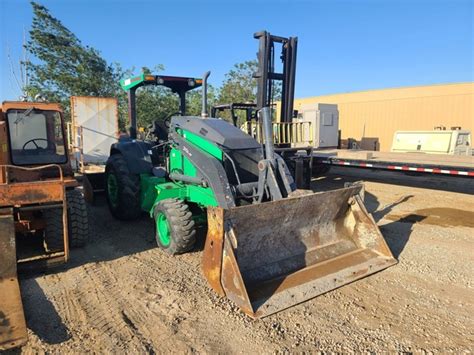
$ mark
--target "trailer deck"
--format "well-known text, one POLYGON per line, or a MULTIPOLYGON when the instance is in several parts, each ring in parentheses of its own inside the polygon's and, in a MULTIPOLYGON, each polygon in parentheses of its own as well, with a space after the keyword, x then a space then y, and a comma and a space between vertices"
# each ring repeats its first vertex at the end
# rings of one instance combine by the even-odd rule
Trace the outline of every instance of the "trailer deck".
POLYGON ((360 150, 352 150, 331 149, 327 150, 317 150, 313 151, 313 155, 314 163, 361 168, 393 170, 434 174, 453 175, 459 176, 474 177, 474 156, 458 156, 440 155, 420 153, 398 153, 360 150))

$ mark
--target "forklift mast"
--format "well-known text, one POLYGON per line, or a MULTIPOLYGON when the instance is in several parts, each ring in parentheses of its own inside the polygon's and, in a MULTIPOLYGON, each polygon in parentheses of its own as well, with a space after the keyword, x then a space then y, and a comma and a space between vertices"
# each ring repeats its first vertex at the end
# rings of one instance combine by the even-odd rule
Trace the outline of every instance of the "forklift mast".
POLYGON ((253 75, 257 80, 257 110, 267 107, 271 107, 273 103, 274 85, 274 81, 282 81, 282 89, 280 119, 281 122, 291 122, 294 115, 293 109, 295 82, 296 67, 297 45, 298 37, 291 37, 287 38, 273 35, 266 31, 262 31, 254 34, 254 38, 259 39, 258 66, 258 71, 253 75), (275 72, 275 43, 282 44, 281 57, 283 73, 275 72))

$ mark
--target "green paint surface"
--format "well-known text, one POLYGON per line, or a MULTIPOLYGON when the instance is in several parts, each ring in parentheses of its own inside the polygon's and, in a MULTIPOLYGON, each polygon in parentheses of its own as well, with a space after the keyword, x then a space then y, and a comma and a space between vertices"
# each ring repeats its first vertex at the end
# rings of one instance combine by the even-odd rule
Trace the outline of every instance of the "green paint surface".
POLYGON ((164 178, 159 178, 149 174, 142 174, 140 179, 141 189, 141 209, 149 213, 153 217, 153 210, 155 205, 162 200, 172 198, 176 198, 188 202, 195 203, 204 208, 211 206, 219 206, 211 188, 195 185, 168 181, 164 178))
POLYGON ((218 159, 221 160, 223 159, 223 153, 221 149, 215 144, 208 141, 204 138, 200 136, 185 130, 179 129, 178 128, 177 132, 186 139, 186 140, 205 152, 218 159))
POLYGON ((154 176, 150 174, 140 174, 140 193, 141 209, 148 212, 154 206, 157 195, 157 191, 155 186, 168 182, 165 178, 159 178, 154 176))
POLYGON ((134 77, 129 78, 120 80, 120 84, 121 86, 124 91, 127 91, 134 87, 139 85, 140 84, 145 81, 145 74, 141 74, 141 75, 134 77))
POLYGON ((174 172, 188 176, 195 177, 197 176, 197 170, 187 157, 182 154, 179 150, 172 148, 170 152, 170 172, 174 172))
POLYGON ((160 201, 165 199, 172 198, 177 198, 186 201, 196 203, 200 205, 205 207, 210 206, 217 206, 218 204, 212 191, 209 187, 204 187, 196 185, 176 183, 172 182, 156 185, 157 196, 154 205, 160 201))
MULTIPOLYGON (((166 199, 175 198, 188 202, 194 203, 203 208, 210 206, 219 206, 216 198, 211 188, 177 181, 170 181, 164 178, 158 178, 150 174, 142 174, 140 179, 141 183, 141 208, 152 216, 154 207, 159 202, 166 199)), ((198 173, 197 169, 188 158, 179 150, 174 147, 172 147, 169 153, 169 164, 168 171, 177 173, 192 177, 196 177, 198 173)), ((198 149, 209 155, 210 159, 215 158, 222 161, 223 157, 223 152, 218 146, 208 141, 204 138, 198 135, 178 128, 177 133, 198 149)))

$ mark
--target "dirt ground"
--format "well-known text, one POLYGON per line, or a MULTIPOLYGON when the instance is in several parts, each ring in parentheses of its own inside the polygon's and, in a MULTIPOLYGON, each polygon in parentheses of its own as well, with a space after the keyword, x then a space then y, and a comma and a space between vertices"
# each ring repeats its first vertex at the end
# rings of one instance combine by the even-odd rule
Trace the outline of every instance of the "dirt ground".
POLYGON ((92 239, 86 249, 73 251, 70 265, 46 274, 22 279, 21 284, 30 342, 21 349, 23 353, 54 352, 154 353, 159 352, 200 353, 259 353, 317 351, 348 352, 392 350, 397 351, 472 352, 474 348, 474 281, 474 184, 471 179, 412 176, 354 170, 338 169, 333 169, 327 177, 314 180, 314 190, 341 187, 345 181, 366 180, 366 202, 399 264, 376 274, 259 321, 253 321, 238 311, 231 302, 221 299, 211 291, 200 271, 201 250, 173 258, 155 247, 152 222, 145 215, 140 221, 127 223, 112 219, 103 198, 90 208, 92 239))

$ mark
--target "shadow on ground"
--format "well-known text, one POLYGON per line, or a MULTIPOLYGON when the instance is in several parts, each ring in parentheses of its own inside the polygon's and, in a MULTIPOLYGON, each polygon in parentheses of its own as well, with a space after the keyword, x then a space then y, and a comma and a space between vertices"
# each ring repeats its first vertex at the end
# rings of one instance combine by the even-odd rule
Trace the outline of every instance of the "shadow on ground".
POLYGON ((145 214, 135 221, 125 222, 114 219, 110 213, 104 196, 98 196, 96 204, 88 205, 90 235, 90 239, 87 245, 83 248, 71 250, 69 262, 56 267, 19 273, 23 304, 28 328, 32 331, 44 342, 50 344, 57 344, 67 341, 71 337, 69 331, 63 322, 52 303, 48 300, 41 287, 36 280, 37 276, 43 274, 55 274, 87 264, 113 260, 152 249, 156 249, 156 253, 163 252, 157 248, 154 236, 153 222, 150 217, 145 214))
POLYGON ((48 344, 59 344, 69 340, 71 336, 68 329, 63 322, 52 303, 47 298, 40 286, 35 279, 30 279, 21 281, 22 291, 22 295, 27 326, 30 329, 44 342, 48 344))

